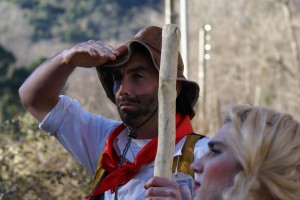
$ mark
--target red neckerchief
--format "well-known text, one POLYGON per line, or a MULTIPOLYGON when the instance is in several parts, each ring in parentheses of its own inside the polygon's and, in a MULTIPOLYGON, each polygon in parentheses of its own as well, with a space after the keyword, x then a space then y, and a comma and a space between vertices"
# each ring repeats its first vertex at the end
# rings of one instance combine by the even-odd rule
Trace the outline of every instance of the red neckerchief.
MULTIPOLYGON (((136 157, 133 163, 128 162, 124 162, 121 168, 118 168, 120 158, 115 151, 113 147, 113 142, 119 133, 126 127, 122 124, 116 128, 107 139, 102 159, 102 167, 109 173, 96 187, 91 195, 85 196, 88 198, 101 194, 110 189, 112 194, 116 187, 126 184, 129 180, 139 172, 139 168, 144 165, 152 162, 155 158, 157 150, 157 143, 158 137, 153 138, 147 145, 143 147, 136 157)), ((176 144, 184 137, 189 134, 193 132, 189 116, 187 115, 183 118, 178 112, 176 115, 176 144)))

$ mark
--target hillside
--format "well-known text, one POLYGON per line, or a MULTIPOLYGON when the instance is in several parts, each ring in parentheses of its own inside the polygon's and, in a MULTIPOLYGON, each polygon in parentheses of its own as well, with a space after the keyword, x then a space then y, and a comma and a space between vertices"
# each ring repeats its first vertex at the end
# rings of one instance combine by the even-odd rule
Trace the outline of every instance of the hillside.
MULTIPOLYGON (((71 0, 0 0, 0 76, 0 199, 80 199, 90 191, 91 177, 61 147, 53 138, 37 129, 38 124, 21 106, 18 95, 18 88, 29 74, 43 61, 60 51, 77 43, 92 39, 105 41, 114 47, 126 40, 142 27, 148 25, 164 26, 164 1, 154 0, 109 0, 91 0, 87 1, 71 0)), ((197 114, 193 120, 196 133, 211 135, 220 127, 228 105, 239 103, 271 107, 281 111, 290 113, 300 121, 300 0, 294 0, 233 0, 229 1, 219 0, 188 0, 188 45, 189 55, 188 70, 189 79, 200 82, 201 96, 197 106, 197 114), (199 64, 199 32, 207 24, 211 25, 207 43, 211 45, 206 52, 211 58, 205 62, 205 82, 201 84, 200 73, 204 66, 199 64)), ((118 119, 115 106, 107 100, 94 69, 77 69, 71 76, 63 92, 76 99, 88 110, 109 117, 118 119)), ((178 16, 178 11, 174 16, 178 16)))
MULTIPOLYGON (((54 137, 50 137, 37 128, 37 121, 30 116, 21 106, 18 94, 18 89, 27 76, 42 61, 54 55, 58 52, 75 44, 89 39, 104 40, 112 45, 116 45, 127 38, 143 26, 153 24, 162 25, 162 8, 161 1, 156 0, 140 1, 136 0, 124 1, 109 1, 105 0, 77 1, 70 0, 62 1, 58 0, 52 1, 40 0, 1 0, 0 5, 0 19, 6 19, 0 22, 0 142, 0 199, 26 199, 30 200, 39 199, 47 200, 64 199, 81 199, 90 192, 92 179, 87 173, 57 142, 54 137)), ((113 105, 107 100, 94 70, 77 70, 70 78, 64 91, 78 100, 90 111, 101 110, 105 116, 117 118, 116 112, 113 105)))

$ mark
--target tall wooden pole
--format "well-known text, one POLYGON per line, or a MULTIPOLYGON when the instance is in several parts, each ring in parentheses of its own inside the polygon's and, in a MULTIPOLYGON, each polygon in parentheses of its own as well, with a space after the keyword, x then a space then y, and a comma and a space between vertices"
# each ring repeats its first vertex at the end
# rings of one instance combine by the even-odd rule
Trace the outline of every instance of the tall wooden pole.
POLYGON ((199 75, 199 81, 201 89, 200 90, 200 100, 198 103, 198 113, 200 113, 199 118, 200 116, 200 120, 202 120, 205 118, 206 112, 206 67, 205 53, 205 48, 204 50, 205 42, 205 30, 202 28, 200 28, 199 33, 199 75))
POLYGON ((187 1, 185 0, 180 0, 180 20, 181 38, 181 53, 184 64, 185 65, 184 72, 185 77, 188 79, 189 66, 188 51, 188 33, 187 14, 187 1))
POLYGON ((178 54, 180 35, 180 30, 178 26, 174 24, 168 24, 163 27, 162 37, 162 41, 161 62, 159 76, 159 88, 158 93, 159 109, 159 113, 158 146, 155 161, 154 171, 154 175, 167 178, 172 178, 172 164, 174 155, 175 143, 176 125, 175 121, 176 105, 176 82, 177 72, 178 58, 178 54))
POLYGON ((174 0, 165 0, 165 24, 168 24, 175 23, 176 15, 174 11, 175 9, 174 10, 175 5, 174 4, 174 0))

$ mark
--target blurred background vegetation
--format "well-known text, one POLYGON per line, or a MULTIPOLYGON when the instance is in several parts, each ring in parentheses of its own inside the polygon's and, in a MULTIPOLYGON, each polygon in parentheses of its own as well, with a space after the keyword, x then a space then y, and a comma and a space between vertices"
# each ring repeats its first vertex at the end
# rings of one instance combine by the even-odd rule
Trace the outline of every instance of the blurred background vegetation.
MULTIPOLYGON (((91 179, 84 169, 52 138, 38 129, 38 122, 27 113, 21 105, 18 94, 18 88, 28 76, 40 63, 66 48, 90 39, 103 40, 112 46, 116 46, 130 37, 141 28, 147 25, 164 26, 164 1, 154 0, 109 0, 91 0, 87 1, 75 0, 0 0, 0 76, 0 200, 5 199, 82 199, 90 191, 91 179)), ((206 24, 210 24, 211 28, 210 34, 211 38, 208 42, 212 47, 209 51, 210 59, 206 61, 206 83, 199 86, 206 91, 197 105, 197 114, 193 122, 196 132, 209 135, 219 127, 228 105, 238 103, 267 106, 292 114, 300 121, 300 57, 299 53, 300 37, 300 0, 294 0, 234 0, 230 1, 218 0, 187 0, 189 51, 188 73, 189 79, 199 82, 199 31, 206 24), (198 114, 204 114, 204 118, 198 114)), ((63 93, 77 99, 88 110, 108 117, 119 119, 114 106, 106 97, 94 69, 77 69, 69 79, 63 93)), ((175 18, 180 14, 175 12, 175 18)))
MULTIPOLYGON (((148 12, 155 16, 162 15, 163 4, 157 0, 149 0, 145 1, 133 0, 122 1, 118 0, 92 0, 88 1, 72 0, 1 0, 0 5, 0 13, 1 17, 0 28, 0 130, 0 199, 48 199, 83 199, 90 191, 91 179, 85 170, 51 137, 39 130, 37 121, 23 109, 18 94, 18 89, 31 72, 42 62, 56 53, 76 43, 91 39, 100 39, 109 41, 114 44, 128 37, 142 27, 146 21, 150 22, 149 16, 138 17, 148 12)), ((82 80, 82 74, 92 72, 82 70, 75 79, 82 80)), ((86 96, 77 89, 73 91, 79 96, 86 96)), ((100 91, 100 85, 97 80, 96 87, 100 91)), ((109 113, 108 116, 113 117, 116 113, 109 113)), ((90 96, 97 95, 90 91, 90 96)), ((68 91, 68 85, 64 91, 68 91)), ((89 102, 83 101, 83 105, 89 102)), ((87 105, 88 109, 93 108, 87 105)))

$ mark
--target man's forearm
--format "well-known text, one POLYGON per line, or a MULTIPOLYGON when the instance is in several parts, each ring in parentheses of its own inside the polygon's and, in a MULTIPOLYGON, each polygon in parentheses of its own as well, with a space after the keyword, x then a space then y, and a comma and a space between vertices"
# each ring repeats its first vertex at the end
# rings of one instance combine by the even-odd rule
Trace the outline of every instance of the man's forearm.
POLYGON ((64 63, 63 53, 60 53, 53 57, 54 58, 49 59, 40 65, 29 77, 23 84, 19 90, 19 92, 22 103, 30 113, 40 121, 44 118, 51 109, 55 106, 58 101, 58 97, 68 78, 74 69, 75 68, 64 63))
POLYGON ((58 101, 59 95, 69 76, 76 66, 85 67, 92 67, 97 66, 111 60, 115 60, 119 52, 112 47, 101 41, 88 40, 89 41, 78 44, 71 48, 67 49, 40 65, 23 84, 19 90, 20 97, 23 104, 30 113, 40 121, 41 121, 56 104, 58 101))

